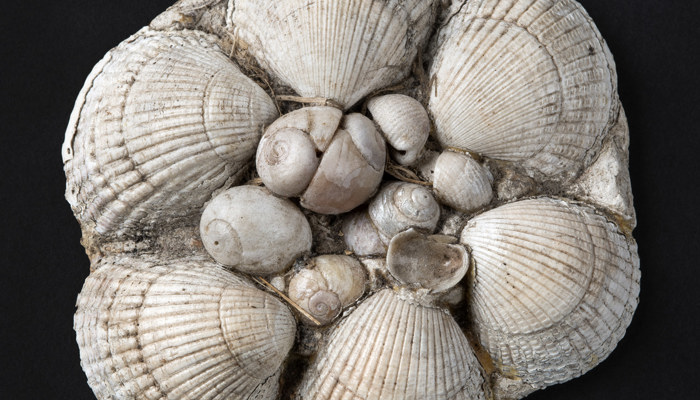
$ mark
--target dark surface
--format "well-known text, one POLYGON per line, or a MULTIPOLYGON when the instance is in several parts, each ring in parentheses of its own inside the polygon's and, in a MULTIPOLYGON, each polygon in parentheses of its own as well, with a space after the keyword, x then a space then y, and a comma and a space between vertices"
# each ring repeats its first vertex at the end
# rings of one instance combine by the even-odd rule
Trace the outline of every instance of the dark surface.
MULTIPOLYGON (((1 191, 2 257, 1 302, 0 399, 94 399, 81 369, 72 324, 75 299, 88 272, 88 261, 79 242, 80 230, 63 195, 65 185, 60 150, 69 116, 85 77, 105 52, 147 23, 170 4, 170 0, 130 1, 28 1, 3 4, 1 93, 3 97, 1 117, 2 165, 1 191)), ((620 96, 628 115, 631 132, 631 174, 639 224, 636 233, 642 265, 641 303, 626 336, 607 360, 583 377, 532 395, 528 399, 695 399, 700 391, 699 345, 700 331, 700 275, 697 271, 700 242, 696 184, 700 181, 699 144, 700 108, 698 3, 691 1, 638 1, 582 0, 607 41, 617 63, 620 96)))

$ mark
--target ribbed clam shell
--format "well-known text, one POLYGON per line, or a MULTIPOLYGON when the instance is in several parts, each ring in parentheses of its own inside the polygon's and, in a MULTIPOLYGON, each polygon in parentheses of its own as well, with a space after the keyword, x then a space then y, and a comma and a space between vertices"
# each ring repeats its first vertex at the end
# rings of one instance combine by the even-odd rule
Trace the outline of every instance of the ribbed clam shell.
POLYGON ((490 203, 493 197, 493 177, 489 169, 481 165, 469 155, 449 151, 445 151, 438 158, 434 168, 433 187, 437 198, 443 203, 457 210, 467 213, 473 211, 490 203))
POLYGON ((536 387, 562 382, 585 373, 607 357, 624 334, 638 302, 640 272, 636 245, 619 232, 618 227, 589 207, 549 198, 538 198, 511 203, 487 212, 471 220, 464 229, 461 240, 470 247, 475 266, 471 305, 475 333, 504 375, 517 378, 536 387))
POLYGON ((130 258, 107 263, 89 276, 78 299, 74 323, 82 364, 90 385, 98 399, 208 399, 273 398, 277 396, 278 376, 281 365, 293 344, 296 330, 294 318, 286 306, 272 296, 254 287, 240 278, 206 261, 184 260, 166 262, 146 261, 141 258, 130 258))
POLYGON ((391 289, 385 289, 368 298, 348 317, 333 332, 327 345, 307 372, 301 385, 299 397, 306 399, 485 399, 480 386, 483 381, 477 361, 462 331, 450 315, 440 309, 423 306, 401 297, 391 289))
POLYGON ((333 99, 348 108, 370 92, 384 87, 405 77, 419 49, 430 31, 430 26, 435 16, 437 2, 433 0, 337 0, 313 2, 302 0, 279 1, 275 0, 237 0, 228 19, 229 26, 235 27, 235 34, 248 45, 248 49, 264 67, 297 91, 300 95, 333 99))
POLYGON ((370 202, 368 213, 379 233, 390 240, 393 236, 410 227, 422 229, 433 232, 440 217, 440 207, 429 189, 420 185, 403 182, 391 182, 383 186, 375 198, 370 202))
POLYGON ((68 183, 66 195, 80 221, 95 224, 97 232, 104 235, 128 233, 137 227, 141 232, 178 218, 195 216, 214 191, 231 183, 253 155, 259 139, 261 126, 271 122, 277 114, 274 104, 264 91, 248 78, 225 56, 214 42, 214 37, 192 31, 157 33, 144 30, 109 52, 94 68, 77 101, 66 135, 63 154, 68 183))
POLYGON ((591 156, 616 114, 616 74, 612 57, 599 32, 583 8, 574 0, 475 0, 467 2, 441 31, 438 51, 431 67, 432 88, 430 93, 429 108, 433 115, 438 139, 443 145, 472 150, 489 157, 518 162, 534 173, 543 173, 546 178, 566 180, 575 177, 591 156))
POLYGON ((430 122, 428 114, 421 103, 409 96, 398 94, 391 94, 371 98, 366 105, 372 115, 372 119, 378 124, 386 140, 392 147, 391 153, 393 157, 399 164, 406 165, 414 163, 418 158, 427 140, 430 130, 430 122))

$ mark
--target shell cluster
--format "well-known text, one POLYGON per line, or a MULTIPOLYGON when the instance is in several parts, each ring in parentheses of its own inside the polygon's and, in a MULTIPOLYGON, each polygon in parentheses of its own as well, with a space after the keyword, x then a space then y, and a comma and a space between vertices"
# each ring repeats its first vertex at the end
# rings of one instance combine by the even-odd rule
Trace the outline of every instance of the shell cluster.
POLYGON ((62 150, 67 181, 66 196, 82 229, 92 271, 79 294, 74 322, 81 362, 90 386, 98 399, 342 399, 519 399, 534 391, 581 376, 606 358, 624 335, 638 303, 640 273, 627 162, 628 128, 617 94, 615 64, 603 39, 584 9, 574 0, 473 0, 462 2, 427 0, 283 0, 181 0, 106 55, 92 70, 76 102, 62 150))

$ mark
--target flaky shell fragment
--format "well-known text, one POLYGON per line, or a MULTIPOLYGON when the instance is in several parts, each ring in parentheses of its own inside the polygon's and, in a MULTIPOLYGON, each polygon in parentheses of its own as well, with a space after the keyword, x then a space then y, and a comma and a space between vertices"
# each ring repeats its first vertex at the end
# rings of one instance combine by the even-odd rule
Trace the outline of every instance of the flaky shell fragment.
POLYGON ((384 1, 356 0, 337 0, 317 2, 302 0, 279 1, 275 0, 237 0, 226 19, 237 38, 246 44, 248 49, 262 66, 294 89, 302 96, 329 98, 341 104, 347 109, 373 90, 382 88, 405 77, 409 72, 414 58, 426 39, 435 16, 437 0, 388 0, 384 1))
POLYGON ((264 91, 242 73, 221 51, 211 36, 192 31, 165 34, 144 30, 113 49, 94 68, 80 94, 73 111, 63 147, 63 155, 67 180, 66 197, 82 225, 93 225, 100 235, 140 233, 166 225, 177 219, 196 216, 214 191, 233 183, 255 152, 262 125, 272 122, 277 114, 274 104, 264 91))
POLYGON ((409 96, 398 94, 391 94, 371 98, 366 105, 372 115, 372 119, 378 124, 386 140, 392 147, 390 152, 394 160, 403 165, 410 165, 417 160, 428 138, 430 131, 430 121, 427 113, 422 104, 409 96))
POLYGON ((383 399, 485 399, 481 387, 483 380, 478 363, 465 336, 453 318, 443 310, 418 304, 390 289, 384 289, 367 299, 334 330, 326 346, 306 372, 298 395, 299 399, 343 399, 348 398, 383 399))
POLYGON ((433 186, 436 196, 442 203, 462 212, 470 213, 490 203, 493 197, 493 191, 492 186, 494 178, 489 169, 479 163, 469 155, 445 150, 438 158, 434 167, 433 186))
POLYGON ((242 272, 267 275, 284 271, 297 257, 311 249, 312 243, 311 228, 304 214, 289 200, 276 197, 266 189, 255 186, 245 185, 231 188, 215 197, 207 206, 202 214, 200 225, 200 234, 205 248, 216 261, 242 272))
POLYGON ((74 326, 80 351, 81 363, 97 399, 144 399, 163 398, 222 399, 241 398, 276 399, 281 365, 294 342, 296 327, 294 318, 286 306, 275 298, 210 262, 193 259, 168 261, 148 260, 141 256, 108 261, 88 277, 78 298, 74 326))
POLYGON ((430 70, 433 86, 430 92, 429 109, 434 118, 437 138, 442 145, 471 150, 486 156, 520 163, 533 174, 540 174, 544 179, 567 180, 575 178, 599 147, 600 141, 617 114, 616 79, 614 61, 597 28, 580 4, 572 0, 475 0, 464 4, 455 2, 448 25, 441 30, 437 52, 430 70))
POLYGON ((366 284, 366 278, 364 270, 360 262, 353 258, 345 255, 323 255, 311 259, 307 266, 296 272, 290 281, 288 291, 289 298, 303 309, 308 312, 322 324, 327 324, 337 317, 343 308, 353 303, 361 297, 364 292, 366 284))
POLYGON ((461 241, 470 247, 475 266, 470 302, 475 333, 504 376, 518 379, 530 386, 539 388, 571 379, 585 373, 607 357, 624 334, 638 302, 640 272, 636 244, 619 232, 618 227, 590 207, 550 198, 539 198, 509 203, 471 219, 463 231, 461 241))

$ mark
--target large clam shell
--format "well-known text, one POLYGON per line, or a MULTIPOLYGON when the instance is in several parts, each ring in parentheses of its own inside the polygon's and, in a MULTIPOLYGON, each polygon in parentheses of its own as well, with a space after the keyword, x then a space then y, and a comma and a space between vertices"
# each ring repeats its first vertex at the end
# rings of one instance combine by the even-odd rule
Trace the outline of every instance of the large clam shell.
POLYGON ((343 0, 321 1, 293 0, 288 1, 266 0, 237 0, 227 20, 238 38, 248 45, 248 49, 264 67, 297 91, 301 96, 320 97, 334 100, 347 108, 372 91, 386 86, 406 76, 417 52, 426 39, 435 16, 437 0, 343 0))
POLYGON ((479 340, 491 356, 503 375, 514 378, 534 387, 541 387, 565 381, 585 373, 607 357, 624 334, 638 302, 640 272, 636 245, 619 231, 617 226, 589 207, 551 198, 537 198, 504 205, 473 218, 463 230, 461 241, 470 246, 475 268, 470 306, 473 316, 473 327, 479 340))
POLYGON ((466 149, 491 157, 520 163, 533 174, 542 174, 545 179, 566 180, 574 178, 595 153, 603 136, 617 115, 616 78, 614 61, 597 28, 580 4, 572 0, 473 0, 461 7, 456 3, 448 25, 441 30, 437 53, 430 71, 433 86, 430 93, 429 108, 434 118, 437 138, 443 145, 466 149))
POLYGON ((142 232, 159 225, 164 226, 177 218, 195 217, 214 191, 233 183, 235 177, 252 157, 260 137, 262 125, 272 122, 277 114, 274 104, 263 90, 243 74, 221 51, 212 36, 192 31, 161 33, 144 30, 113 49, 95 66, 76 103, 66 135, 63 154, 68 183, 66 196, 79 220, 85 224, 94 224, 95 230, 102 235, 142 232))
POLYGON ((78 298, 74 323, 82 364, 90 385, 98 399, 117 399, 194 398, 201 399, 276 398, 281 363, 293 345, 296 330, 295 320, 288 308, 274 297, 257 289, 242 279, 206 261, 188 260, 163 261, 128 258, 109 262, 88 277, 78 298))
POLYGON ((367 299, 333 331, 328 343, 313 365, 308 369, 298 396, 303 399, 444 399, 485 399, 481 387, 483 380, 478 363, 462 331, 451 316, 441 309, 418 304, 390 289, 384 289, 367 299))

